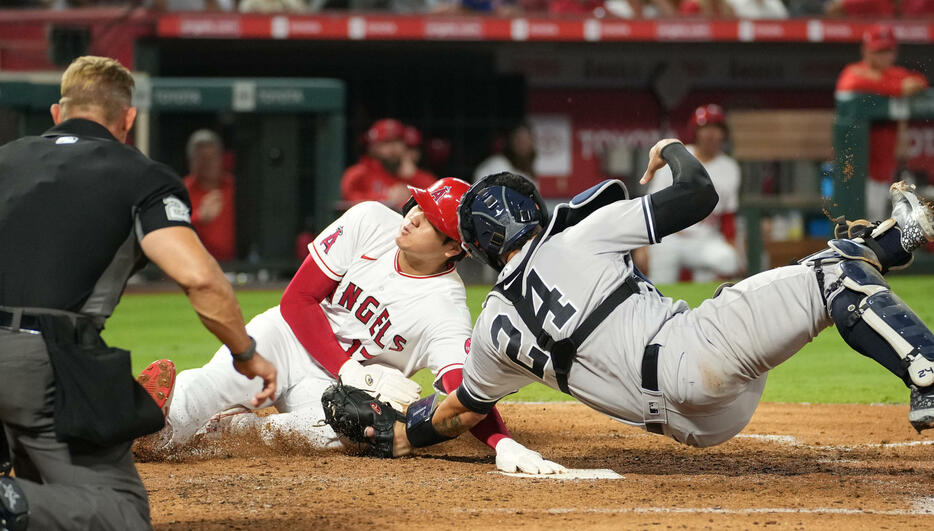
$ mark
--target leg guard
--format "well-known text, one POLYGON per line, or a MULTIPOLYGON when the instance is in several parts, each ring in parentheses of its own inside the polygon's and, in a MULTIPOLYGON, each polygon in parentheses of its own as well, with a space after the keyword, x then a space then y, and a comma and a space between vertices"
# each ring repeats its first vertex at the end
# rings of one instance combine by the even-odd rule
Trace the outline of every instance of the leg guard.
POLYGON ((0 477, 0 529, 7 531, 24 531, 27 527, 29 516, 28 504, 25 495, 17 483, 15 479, 7 477, 0 477))
POLYGON ((839 264, 842 271, 842 289, 831 295, 829 302, 830 313, 841 335, 850 346, 862 354, 875 360, 901 379, 909 386, 924 388, 934 385, 934 334, 906 304, 892 292, 880 273, 866 261, 856 260, 845 260, 839 264))

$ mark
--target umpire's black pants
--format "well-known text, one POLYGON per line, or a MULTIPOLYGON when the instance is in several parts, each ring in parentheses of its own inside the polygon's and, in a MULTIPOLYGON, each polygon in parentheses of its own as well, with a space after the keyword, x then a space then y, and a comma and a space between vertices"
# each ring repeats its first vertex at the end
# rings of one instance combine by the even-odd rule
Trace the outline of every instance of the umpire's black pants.
POLYGON ((0 328, 0 417, 11 446, 15 476, 25 495, 30 508, 30 529, 107 530, 151 529, 147 494, 134 465, 129 442, 91 452, 72 451, 67 444, 56 441, 53 420, 55 387, 52 368, 43 337, 34 331, 0 328))

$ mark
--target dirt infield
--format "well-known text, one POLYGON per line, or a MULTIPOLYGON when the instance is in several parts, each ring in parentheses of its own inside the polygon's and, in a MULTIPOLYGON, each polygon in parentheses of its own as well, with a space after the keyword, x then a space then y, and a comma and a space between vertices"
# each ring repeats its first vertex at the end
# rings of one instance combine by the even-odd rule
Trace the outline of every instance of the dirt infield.
POLYGON ((308 450, 288 444, 278 449, 261 448, 250 440, 231 443, 217 452, 229 457, 189 458, 183 461, 140 463, 139 468, 151 498, 153 523, 157 529, 332 529, 531 529, 540 528, 655 529, 678 528, 735 529, 769 528, 874 530, 881 529, 934 528, 934 434, 918 436, 906 421, 907 406, 762 404, 750 425, 736 438, 715 448, 693 449, 611 420, 578 404, 501 404, 501 410, 517 439, 569 468, 612 469, 625 477, 617 480, 571 480, 515 478, 496 473, 492 452, 469 435, 424 452, 420 457, 390 460, 350 456, 341 452, 308 450))

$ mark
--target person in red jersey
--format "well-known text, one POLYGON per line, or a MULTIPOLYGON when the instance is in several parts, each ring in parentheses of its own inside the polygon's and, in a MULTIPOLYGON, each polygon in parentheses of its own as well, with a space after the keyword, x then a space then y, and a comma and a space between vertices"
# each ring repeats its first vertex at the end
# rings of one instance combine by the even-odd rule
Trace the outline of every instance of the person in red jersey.
POLYGON ((214 258, 222 262, 236 259, 236 231, 235 188, 233 176, 223 169, 223 145, 219 135, 209 129, 200 129, 191 135, 187 144, 187 152, 190 173, 184 179, 192 204, 191 222, 205 247, 214 258))
POLYGON ((430 186, 434 180, 433 176, 429 177, 414 175, 408 180, 400 179, 399 173, 406 155, 406 145, 404 139, 405 126, 397 120, 387 118, 375 122, 366 133, 367 150, 357 163, 347 169, 342 177, 341 188, 343 199, 352 205, 365 201, 378 201, 397 211, 403 207, 410 197, 407 185, 423 188, 430 186))
MULTIPOLYGON (((928 87, 928 83, 923 74, 895 65, 897 54, 897 42, 891 28, 883 25, 876 25, 863 33, 862 60, 845 67, 838 79, 836 89, 837 99, 846 98, 849 93, 868 93, 891 97, 905 97, 914 95, 928 87)), ((869 164, 866 186, 866 218, 871 219, 883 219, 887 217, 889 206, 889 187, 895 179, 896 170, 906 157, 907 121, 893 122, 878 122, 873 124, 870 133, 869 164)))

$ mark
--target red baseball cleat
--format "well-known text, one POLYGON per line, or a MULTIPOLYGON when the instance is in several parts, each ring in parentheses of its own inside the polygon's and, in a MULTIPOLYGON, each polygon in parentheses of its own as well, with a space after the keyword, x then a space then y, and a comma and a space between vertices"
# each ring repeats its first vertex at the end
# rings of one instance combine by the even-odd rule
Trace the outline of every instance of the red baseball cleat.
POLYGON ((163 412, 163 415, 167 415, 173 393, 176 375, 176 369, 174 364, 171 360, 163 359, 151 363, 140 375, 136 381, 146 390, 163 412))

